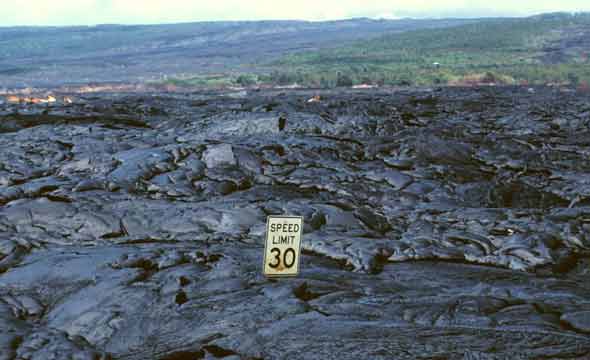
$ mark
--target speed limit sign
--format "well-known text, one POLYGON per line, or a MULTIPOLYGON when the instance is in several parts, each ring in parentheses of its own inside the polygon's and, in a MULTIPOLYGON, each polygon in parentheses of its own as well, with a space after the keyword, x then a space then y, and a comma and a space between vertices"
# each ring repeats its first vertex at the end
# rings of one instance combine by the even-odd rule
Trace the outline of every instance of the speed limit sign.
POLYGON ((299 216, 268 216, 267 221, 267 226, 265 248, 263 271, 265 276, 271 277, 294 276, 298 274, 299 270, 301 237, 303 225, 303 218, 299 216))

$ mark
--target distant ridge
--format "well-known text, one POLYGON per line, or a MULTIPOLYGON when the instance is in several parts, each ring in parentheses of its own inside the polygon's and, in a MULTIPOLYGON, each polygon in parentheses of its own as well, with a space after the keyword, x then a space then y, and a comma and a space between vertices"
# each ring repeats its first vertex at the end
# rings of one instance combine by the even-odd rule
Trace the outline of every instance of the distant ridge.
POLYGON ((167 77, 226 72, 242 72, 251 70, 290 53, 343 45, 357 40, 374 38, 387 33, 397 33, 410 30, 447 27, 471 23, 477 20, 375 20, 364 18, 323 22, 297 21, 233 21, 184 23, 164 25, 128 25, 106 24, 91 26, 51 27, 0 27, 0 87, 15 86, 46 86, 79 83, 121 81, 134 82, 157 81, 167 77))
POLYGON ((280 85, 323 87, 362 85, 425 86, 439 85, 510 84, 544 84, 582 86, 590 81, 590 13, 571 13, 560 12, 535 15, 524 18, 437 19, 397 19, 393 20, 362 18, 318 22, 289 20, 197 22, 161 25, 128 25, 106 24, 91 26, 57 27, 0 27, 0 87, 44 87, 101 83, 158 84, 175 87, 206 87, 280 85))
POLYGON ((396 34, 387 34, 381 37, 362 42, 286 56, 276 64, 276 69, 283 69, 274 75, 272 81, 282 81, 305 83, 317 83, 327 86, 363 84, 412 85, 458 85, 491 84, 499 85, 540 84, 586 86, 590 81, 590 13, 558 13, 542 14, 524 18, 497 18, 481 19, 477 22, 441 29, 418 29, 396 34))

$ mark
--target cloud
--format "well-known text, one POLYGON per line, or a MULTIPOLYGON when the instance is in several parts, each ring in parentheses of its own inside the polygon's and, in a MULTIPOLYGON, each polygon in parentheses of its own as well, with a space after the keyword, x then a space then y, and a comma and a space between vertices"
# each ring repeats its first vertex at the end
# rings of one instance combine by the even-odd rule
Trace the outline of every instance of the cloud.
POLYGON ((400 19, 400 17, 390 12, 391 13, 381 13, 372 17, 373 19, 380 20, 382 19, 387 20, 391 20, 400 19))
POLYGON ((404 17, 438 17, 459 16, 463 17, 509 15, 518 16, 557 11, 590 11, 590 2, 586 0, 497 0, 493 2, 486 0, 414 0, 410 2, 405 0, 305 0, 289 1, 263 0, 67 0, 28 0, 26 6, 14 1, 2 5, 0 16, 0 25, 62 25, 110 23, 160 23, 221 20, 297 19, 318 20, 328 20, 355 17, 391 18, 404 17))

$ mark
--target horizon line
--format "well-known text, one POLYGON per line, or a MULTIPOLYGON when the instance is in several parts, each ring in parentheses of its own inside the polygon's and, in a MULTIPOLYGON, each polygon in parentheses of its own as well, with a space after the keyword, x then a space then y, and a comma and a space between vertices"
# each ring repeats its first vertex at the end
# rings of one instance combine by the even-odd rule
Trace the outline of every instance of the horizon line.
POLYGON ((430 20, 465 20, 488 19, 523 19, 532 18, 545 15, 555 15, 559 14, 575 16, 576 15, 590 14, 590 11, 558 11, 556 12, 543 12, 525 16, 519 15, 487 16, 460 16, 454 17, 450 16, 432 17, 401 17, 397 18, 371 17, 364 16, 334 19, 323 19, 319 20, 311 19, 282 19, 278 18, 270 19, 247 19, 241 20, 237 19, 227 20, 205 20, 170 22, 150 23, 109 23, 83 24, 57 25, 0 25, 0 29, 5 28, 70 28, 87 27, 128 26, 148 26, 171 25, 181 25, 205 23, 252 23, 275 22, 296 22, 319 23, 339 22, 360 20, 379 21, 430 20))

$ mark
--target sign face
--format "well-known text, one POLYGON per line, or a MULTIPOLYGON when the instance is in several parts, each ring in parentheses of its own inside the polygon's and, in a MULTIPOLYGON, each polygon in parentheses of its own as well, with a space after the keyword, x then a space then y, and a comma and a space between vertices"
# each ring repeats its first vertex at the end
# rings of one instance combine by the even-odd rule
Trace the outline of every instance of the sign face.
POLYGON ((267 217, 267 227, 265 247, 265 252, 263 268, 264 275, 270 277, 295 276, 299 271, 301 235, 303 228, 303 218, 299 216, 271 216, 267 217))

